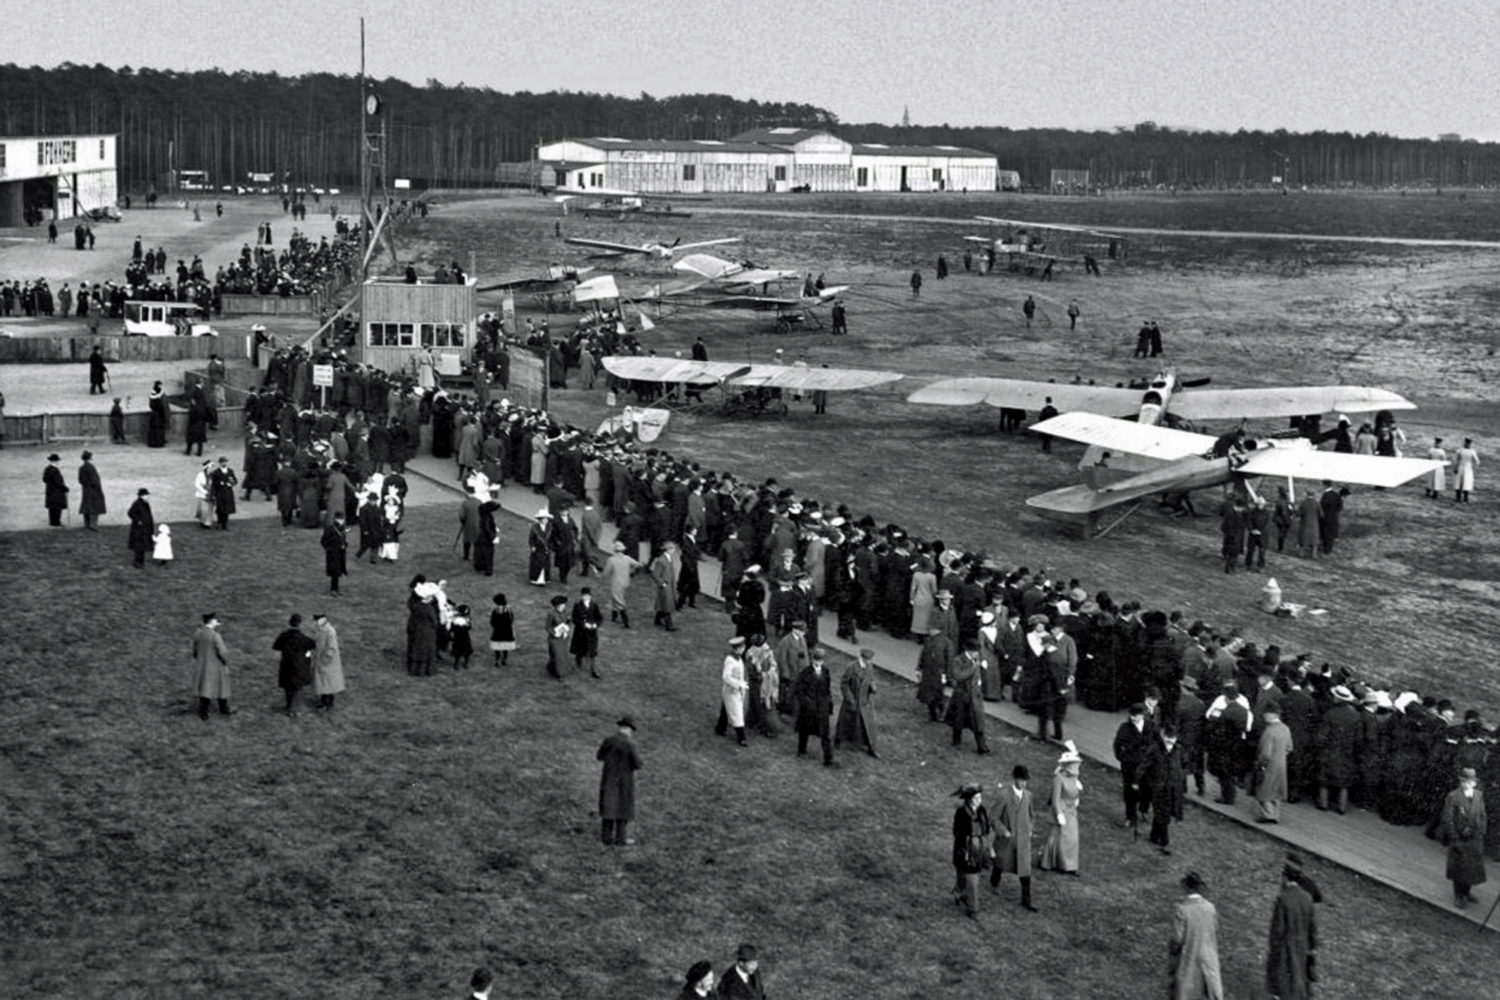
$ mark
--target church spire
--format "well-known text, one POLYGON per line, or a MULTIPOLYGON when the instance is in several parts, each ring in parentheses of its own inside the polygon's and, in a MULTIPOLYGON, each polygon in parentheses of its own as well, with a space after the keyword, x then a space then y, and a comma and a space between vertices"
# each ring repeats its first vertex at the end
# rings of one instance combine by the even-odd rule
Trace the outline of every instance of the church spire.
POLYGON ((909 128, 911 124, 909 110, 909 104, 903 107, 903 114, 901 124, 903 128, 909 128))

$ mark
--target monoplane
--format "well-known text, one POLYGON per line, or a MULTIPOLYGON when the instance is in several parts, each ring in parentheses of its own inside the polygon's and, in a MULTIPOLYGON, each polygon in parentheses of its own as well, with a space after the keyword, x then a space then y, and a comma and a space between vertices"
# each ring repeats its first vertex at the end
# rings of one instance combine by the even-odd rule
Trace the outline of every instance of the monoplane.
POLYGON ((812 309, 829 303, 849 289, 847 285, 816 288, 809 278, 796 271, 765 268, 748 261, 734 262, 706 254, 691 254, 672 266, 687 277, 676 284, 656 286, 636 298, 659 305, 775 312, 777 329, 785 333, 793 324, 808 320, 822 326, 812 309))
POLYGON ((901 373, 875 370, 729 362, 715 362, 656 357, 609 356, 603 360, 605 370, 630 384, 643 404, 680 411, 715 410, 726 416, 750 416, 769 411, 783 415, 787 412, 786 394, 851 391, 875 387, 902 379, 901 373), (705 401, 704 393, 718 391, 718 400, 705 401))
POLYGON ((669 244, 654 242, 634 244, 580 237, 566 237, 564 243, 589 248, 594 251, 589 257, 620 257, 630 255, 638 255, 657 260, 665 260, 674 257, 677 253, 699 248, 739 242, 739 237, 721 238, 684 244, 681 237, 669 244))
POLYGON ((477 293, 496 291, 511 291, 531 294, 549 312, 554 311, 558 299, 566 300, 587 274, 596 269, 589 267, 577 267, 553 262, 542 275, 509 276, 476 288, 477 293))
POLYGON ((1099 259, 1124 261, 1128 242, 1124 236, 1067 224, 1034 222, 975 215, 976 219, 999 229, 998 236, 966 236, 964 241, 983 246, 992 271, 1003 264, 1010 270, 1031 270, 1060 262, 1083 263, 1087 269, 1096 270, 1099 259))
POLYGON ((591 189, 580 194, 561 193, 554 196, 554 200, 562 206, 564 214, 575 211, 587 218, 602 217, 613 218, 620 222, 633 217, 689 219, 693 213, 675 210, 672 202, 708 201, 704 196, 666 195, 652 195, 635 192, 603 189, 591 189), (591 197, 596 199, 574 209, 571 203, 582 197, 591 197))

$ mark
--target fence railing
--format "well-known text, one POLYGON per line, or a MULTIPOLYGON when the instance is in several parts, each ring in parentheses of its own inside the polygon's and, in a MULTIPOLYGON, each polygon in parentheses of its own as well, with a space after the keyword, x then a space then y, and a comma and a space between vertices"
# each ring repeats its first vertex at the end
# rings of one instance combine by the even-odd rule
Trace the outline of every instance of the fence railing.
MULTIPOLYGON (((20 416, 7 415, 3 420, 6 446, 30 444, 46 445, 54 442, 104 440, 110 440, 108 412, 96 413, 51 413, 20 416)), ((145 444, 150 414, 141 412, 125 413, 124 428, 127 441, 134 444, 145 444)), ((239 407, 225 407, 218 410, 218 433, 240 435, 244 425, 244 410, 239 407)), ((180 446, 186 437, 187 415, 183 410, 173 409, 169 422, 168 445, 175 443, 180 446)))
POLYGON ((86 363, 95 345, 99 346, 106 362, 166 362, 184 360, 207 360, 213 353, 226 360, 249 358, 248 336, 234 334, 215 337, 155 337, 112 335, 65 337, 22 337, 0 338, 0 363, 86 363))

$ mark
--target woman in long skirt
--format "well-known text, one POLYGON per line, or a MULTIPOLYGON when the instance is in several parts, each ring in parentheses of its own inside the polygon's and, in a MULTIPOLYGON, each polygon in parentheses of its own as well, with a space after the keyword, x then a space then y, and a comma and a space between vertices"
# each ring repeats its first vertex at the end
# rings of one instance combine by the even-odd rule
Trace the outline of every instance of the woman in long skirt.
POLYGON ((1054 775, 1050 797, 1045 818, 1047 833, 1042 849, 1039 864, 1040 868, 1077 876, 1079 872, 1080 834, 1078 822, 1078 805, 1082 789, 1080 778, 1081 757, 1069 740, 1066 752, 1060 756, 1054 775))

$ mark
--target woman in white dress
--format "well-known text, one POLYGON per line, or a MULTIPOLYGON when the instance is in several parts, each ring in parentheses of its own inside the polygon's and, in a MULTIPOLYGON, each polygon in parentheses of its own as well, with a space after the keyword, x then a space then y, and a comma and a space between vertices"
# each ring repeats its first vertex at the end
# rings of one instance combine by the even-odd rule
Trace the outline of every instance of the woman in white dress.
POLYGON ((1429 473, 1425 495, 1430 498, 1438 498, 1446 486, 1446 475, 1449 458, 1446 451, 1442 446, 1442 438, 1436 437, 1427 455, 1428 459, 1441 462, 1441 466, 1429 473))
POLYGON ((938 582, 933 570, 931 561, 925 556, 920 559, 912 576, 909 594, 909 599, 912 609, 909 632, 920 641, 926 638, 929 631, 929 617, 935 602, 938 582))
POLYGON ((1045 821, 1048 830, 1039 861, 1040 868, 1077 876, 1079 872, 1080 839, 1078 821, 1078 804, 1081 796, 1082 786, 1080 778, 1081 758, 1072 741, 1067 741, 1067 751, 1060 756, 1054 775, 1045 821))

